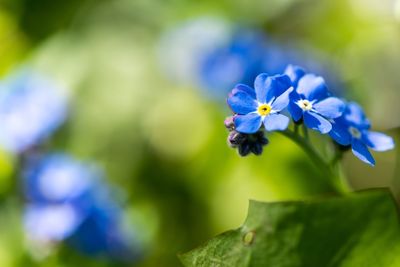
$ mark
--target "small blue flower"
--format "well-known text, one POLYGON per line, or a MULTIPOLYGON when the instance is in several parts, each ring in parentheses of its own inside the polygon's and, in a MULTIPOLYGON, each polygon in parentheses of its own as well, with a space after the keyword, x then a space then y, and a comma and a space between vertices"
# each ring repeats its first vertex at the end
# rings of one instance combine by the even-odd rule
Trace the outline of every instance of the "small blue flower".
POLYGON ((219 97, 224 96, 228 92, 223 90, 231 88, 238 83, 251 84, 259 73, 267 71, 263 67, 268 48, 266 44, 266 37, 260 32, 249 29, 247 30, 236 30, 225 44, 218 46, 204 57, 200 62, 199 79, 201 87, 207 90, 213 96, 219 97))
POLYGON ((290 95, 290 102, 288 108, 291 115, 294 121, 297 122, 303 119, 305 124, 307 127, 318 131, 323 134, 325 134, 331 131, 332 127, 330 120, 341 116, 345 108, 345 103, 341 100, 335 97, 332 97, 328 91, 327 87, 323 78, 312 74, 308 74, 302 69, 296 66, 289 65, 285 71, 285 74, 289 76, 295 89, 290 95))
POLYGON ((351 101, 347 106, 343 115, 340 117, 332 121, 332 130, 329 134, 337 143, 343 146, 351 146, 353 154, 364 162, 373 166, 375 165, 375 161, 368 149, 369 148, 376 151, 386 151, 394 148, 394 140, 389 136, 382 133, 370 131, 370 123, 361 107, 357 104, 351 101))
POLYGON ((72 235, 82 222, 85 216, 72 205, 68 203, 64 204, 47 204, 33 203, 26 205, 25 209, 24 218, 25 229, 28 234, 29 238, 41 244, 44 244, 50 242, 60 242, 72 235))
POLYGON ((29 239, 40 244, 50 244, 64 241, 79 251, 92 256, 105 256, 112 260, 125 261, 134 261, 142 252, 132 226, 127 230, 124 226, 124 213, 119 204, 113 197, 113 188, 107 185, 100 171, 90 164, 86 164, 64 154, 53 154, 45 156, 39 156, 35 158, 28 158, 26 169, 23 173, 24 191, 28 202, 25 209, 24 223, 27 235, 29 239))
POLYGON ((261 74, 256 77, 254 84, 255 90, 245 85, 241 84, 237 85, 232 91, 227 101, 233 112, 237 114, 234 119, 235 129, 241 133, 251 134, 257 132, 263 124, 267 131, 284 130, 287 128, 290 120, 287 116, 281 114, 281 111, 286 108, 289 102, 289 95, 292 91, 291 82, 287 75, 281 75, 269 76, 266 74, 261 74))
POLYGON ((60 88, 46 77, 32 72, 25 71, 12 76, 9 80, 2 84, 0 88, 0 146, 10 152, 15 153, 20 153, 39 143, 45 139, 59 127, 65 119, 67 114, 67 99, 60 88))
POLYGON ((28 200, 37 203, 49 203, 56 204, 70 202, 77 202, 88 198, 87 196, 91 194, 98 179, 101 175, 100 171, 92 166, 83 163, 66 154, 57 153, 48 155, 44 157, 41 156, 35 157, 31 155, 28 159, 23 173, 25 194, 28 200))
POLYGON ((127 218, 123 217, 123 210, 112 199, 112 195, 108 194, 96 199, 96 204, 85 219, 67 241, 72 246, 84 253, 91 256, 107 256, 120 262, 132 262, 141 258, 143 250, 138 239, 138 235, 134 226, 129 224, 129 229, 125 229, 123 225, 127 218))
POLYGON ((60 153, 43 156, 30 155, 27 159, 26 165, 22 174, 25 197, 28 201, 25 214, 25 224, 27 232, 32 239, 38 239, 42 241, 61 241, 71 236, 88 215, 95 204, 93 194, 95 193, 100 173, 89 166, 78 161, 70 156, 65 154, 60 153))

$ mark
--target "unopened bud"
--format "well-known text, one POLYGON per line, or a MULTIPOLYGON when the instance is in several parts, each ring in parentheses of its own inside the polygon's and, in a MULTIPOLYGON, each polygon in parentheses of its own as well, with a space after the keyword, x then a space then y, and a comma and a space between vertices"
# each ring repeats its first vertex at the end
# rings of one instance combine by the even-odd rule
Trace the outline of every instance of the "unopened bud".
POLYGON ((243 134, 233 130, 233 132, 232 130, 228 136, 228 144, 232 147, 236 147, 242 143, 246 140, 246 135, 243 134))
POLYGON ((224 121, 224 124, 227 129, 231 131, 234 130, 235 125, 234 124, 234 117, 236 116, 231 116, 227 117, 224 121))
POLYGON ((238 153, 242 156, 247 156, 251 151, 251 147, 250 143, 246 142, 242 143, 242 144, 238 146, 238 153))

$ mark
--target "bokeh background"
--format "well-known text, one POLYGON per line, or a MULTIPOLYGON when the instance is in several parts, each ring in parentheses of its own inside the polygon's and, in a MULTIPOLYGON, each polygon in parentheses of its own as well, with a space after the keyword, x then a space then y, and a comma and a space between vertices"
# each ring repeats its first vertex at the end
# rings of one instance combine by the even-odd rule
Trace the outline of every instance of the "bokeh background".
MULTIPOLYGON (((176 254, 195 247, 218 233, 239 226, 245 218, 249 199, 268 201, 303 199, 328 193, 328 186, 300 149, 279 134, 273 134, 262 156, 241 157, 226 145, 227 132, 222 122, 230 113, 225 103, 227 92, 238 82, 250 84, 259 72, 280 73, 288 63, 298 64, 325 77, 331 90, 341 96, 361 103, 372 121, 373 128, 391 135, 398 141, 400 121, 400 1, 396 0, 219 0, 190 1, 178 0, 0 0, 0 245, 0 266, 180 266, 176 254)), ((378 165, 373 169, 349 154, 344 157, 343 171, 354 190, 376 187, 391 187, 396 197, 400 192, 399 149, 375 155, 378 165)), ((329 139, 313 136, 322 154, 331 146, 329 139)))

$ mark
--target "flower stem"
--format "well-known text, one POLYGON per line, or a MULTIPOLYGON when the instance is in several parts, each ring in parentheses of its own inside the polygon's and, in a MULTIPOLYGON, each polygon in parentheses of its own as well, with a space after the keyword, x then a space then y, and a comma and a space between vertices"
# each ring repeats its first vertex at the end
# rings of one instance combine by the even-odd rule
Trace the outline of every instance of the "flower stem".
POLYGON ((304 130, 305 138, 302 137, 298 134, 294 132, 289 130, 279 132, 293 141, 303 149, 308 155, 311 160, 317 168, 321 170, 325 174, 327 174, 326 178, 328 179, 328 182, 334 193, 341 195, 349 191, 346 185, 341 181, 339 173, 335 171, 338 168, 335 168, 337 162, 340 158, 336 160, 335 156, 335 164, 332 165, 325 161, 317 151, 316 151, 307 138, 308 134, 304 130))
POLYGON ((298 134, 299 130, 299 124, 296 124, 295 122, 294 127, 294 133, 297 134, 298 134))
POLYGON ((328 164, 332 167, 336 166, 337 163, 341 160, 343 156, 343 152, 338 150, 336 150, 335 154, 331 161, 330 160, 330 164, 328 164))
POLYGON ((301 137, 301 136, 289 130, 284 130, 286 131, 281 131, 280 133, 289 138, 302 148, 309 155, 310 159, 314 162, 316 166, 323 167, 328 167, 327 163, 326 163, 314 149, 306 139, 301 137))
POLYGON ((304 137, 307 141, 309 141, 309 137, 308 130, 304 123, 302 125, 304 137))

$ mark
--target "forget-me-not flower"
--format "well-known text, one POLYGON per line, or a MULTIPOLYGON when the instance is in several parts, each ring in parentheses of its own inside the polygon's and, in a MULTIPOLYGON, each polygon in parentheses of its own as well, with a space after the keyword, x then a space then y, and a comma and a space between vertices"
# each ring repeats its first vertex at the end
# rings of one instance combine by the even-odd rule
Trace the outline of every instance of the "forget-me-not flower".
POLYGON ((300 67, 289 65, 285 71, 285 74, 289 76, 295 89, 290 95, 290 101, 288 109, 294 121, 297 122, 303 119, 305 124, 307 127, 318 131, 323 134, 325 134, 331 131, 332 127, 330 120, 341 116, 345 108, 345 103, 341 100, 330 95, 324 80, 322 77, 307 73, 302 69, 300 67))
POLYGON ((282 110, 286 108, 289 102, 289 95, 292 91, 291 82, 287 75, 281 75, 269 76, 264 73, 257 76, 254 83, 255 90, 246 85, 240 84, 233 89, 227 101, 233 112, 237 114, 234 119, 235 130, 241 133, 251 134, 257 132, 263 124, 267 131, 284 130, 288 127, 289 122, 289 118, 281 113, 282 110))
POLYGON ((204 56, 200 61, 199 78, 200 86, 213 96, 225 96, 228 90, 238 83, 251 84, 259 73, 266 72, 275 73, 268 69, 264 69, 264 60, 268 50, 266 38, 263 33, 249 29, 244 30, 236 29, 228 40, 222 45, 217 46, 209 53, 204 56))
POLYGON ((7 151, 14 153, 20 153, 41 142, 57 129, 66 118, 68 101, 61 89, 52 81, 44 76, 34 72, 24 71, 13 76, 0 86, 0 146, 7 151))
POLYGON ((52 154, 28 159, 26 169, 23 173, 24 191, 28 202, 25 209, 24 220, 25 228, 28 239, 34 243, 43 244, 51 244, 64 241, 79 251, 89 255, 98 256, 105 256, 113 260, 134 261, 142 251, 138 246, 138 241, 131 231, 124 228, 125 221, 122 208, 112 196, 112 188, 108 186, 100 171, 92 165, 81 162, 66 154, 52 154))
POLYGON ((371 131, 369 130, 371 126, 370 123, 361 107, 357 104, 351 101, 347 106, 343 115, 332 122, 333 129, 329 134, 338 144, 345 146, 351 146, 353 154, 363 161, 373 166, 376 163, 368 148, 377 151, 386 151, 394 148, 394 142, 392 138, 382 133, 371 131))

